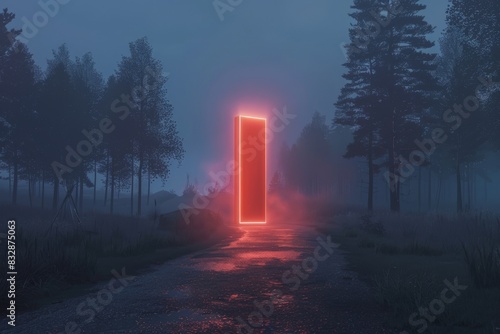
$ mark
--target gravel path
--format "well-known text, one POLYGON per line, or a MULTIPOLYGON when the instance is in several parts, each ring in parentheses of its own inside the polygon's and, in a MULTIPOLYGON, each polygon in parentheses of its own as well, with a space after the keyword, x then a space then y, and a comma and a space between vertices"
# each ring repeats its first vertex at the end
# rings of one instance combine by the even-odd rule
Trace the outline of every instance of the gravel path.
POLYGON ((368 289, 355 274, 344 269, 345 261, 341 251, 328 241, 327 237, 308 227, 285 227, 256 226, 244 228, 245 234, 241 237, 224 244, 168 262, 141 276, 124 278, 119 267, 110 277, 110 281, 99 285, 85 295, 17 316, 15 329, 6 330, 6 321, 1 322, 2 333, 262 333, 397 333, 384 328, 382 312, 374 302, 368 289))

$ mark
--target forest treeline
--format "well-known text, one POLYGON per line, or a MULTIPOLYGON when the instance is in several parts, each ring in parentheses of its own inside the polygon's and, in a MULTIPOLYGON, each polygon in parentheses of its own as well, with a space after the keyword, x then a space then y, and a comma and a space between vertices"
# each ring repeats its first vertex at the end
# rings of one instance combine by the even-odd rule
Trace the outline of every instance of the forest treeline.
POLYGON ((104 188, 104 199, 113 214, 114 197, 117 190, 126 189, 131 191, 131 213, 141 215, 143 188, 147 184, 148 196, 153 180, 167 180, 170 162, 183 159, 184 149, 173 118, 173 108, 166 97, 166 87, 167 77, 159 60, 153 58, 153 50, 147 39, 142 38, 130 43, 129 54, 121 59, 113 75, 106 79, 96 68, 92 53, 87 53, 80 57, 72 58, 66 45, 61 45, 49 60, 45 72, 38 68, 27 46, 15 40, 22 31, 7 27, 16 16, 5 8, 0 15, 0 167, 7 175, 13 206, 18 202, 19 181, 26 181, 28 185, 29 201, 32 207, 35 191, 41 194, 41 207, 56 210, 67 190, 74 190, 78 207, 82 210, 84 188, 93 189, 93 199, 95 205, 98 184, 104 188), (45 193, 52 193, 52 203, 45 203, 45 193), (134 182, 138 186, 134 193, 134 182))
POLYGON ((469 181, 482 171, 477 166, 490 154, 495 154, 500 147, 500 115, 498 108, 500 100, 500 88, 493 82, 500 82, 500 2, 479 0, 451 0, 447 12, 447 28, 439 42, 441 51, 439 56, 429 51, 436 44, 428 38, 435 29, 426 22, 422 11, 427 7, 417 0, 385 1, 371 0, 355 0, 350 15, 355 22, 349 31, 351 41, 347 48, 348 61, 344 65, 347 71, 343 76, 347 82, 343 88, 336 104, 334 124, 353 127, 353 140, 347 147, 346 158, 361 157, 366 159, 368 175, 368 208, 373 209, 373 187, 375 174, 382 172, 390 189, 390 210, 400 211, 400 196, 402 184, 420 168, 426 166, 441 174, 455 174, 457 212, 464 210, 462 182, 465 176, 469 181))
MULTIPOLYGON (((338 163, 331 160, 331 134, 348 127, 352 132, 352 140, 343 148, 344 158, 362 160, 365 167, 367 209, 373 210, 377 176, 384 179, 390 210, 400 211, 402 190, 406 186, 406 192, 418 190, 413 209, 422 207, 424 172, 427 177, 425 184, 430 209, 435 207, 432 201, 440 201, 443 178, 454 178, 456 210, 460 212, 471 209, 477 183, 481 180, 486 184, 492 182, 491 175, 499 170, 494 164, 500 145, 500 2, 485 0, 450 0, 446 18, 447 26, 439 41, 440 54, 430 51, 438 44, 430 39, 435 28, 426 22, 423 12, 427 7, 417 0, 381 1, 377 0, 354 0, 350 13, 353 23, 349 30, 350 41, 346 46, 345 83, 335 104, 335 115, 329 131, 324 119, 317 113, 292 148, 284 147, 280 171, 272 179, 273 189, 284 183, 308 193, 323 192, 329 188, 335 175, 332 170, 339 172, 338 163), (417 187, 410 190, 410 184, 418 177, 417 187)), ((349 179, 349 173, 344 172, 344 176, 349 179)))
MULTIPOLYGON (((357 202, 363 197, 368 210, 374 209, 374 201, 382 197, 376 188, 381 186, 391 211, 400 211, 402 197, 415 199, 413 206, 421 208, 425 189, 429 209, 438 207, 444 191, 453 192, 457 212, 470 210, 476 197, 476 186, 481 179, 486 184, 492 182, 500 141, 500 86, 500 2, 487 0, 450 0, 446 18, 447 27, 438 41, 432 41, 434 27, 428 24, 424 15, 425 6, 418 0, 353 0, 350 16, 353 22, 349 30, 350 41, 346 44, 345 83, 338 97, 333 96, 335 113, 330 125, 326 118, 317 112, 292 146, 283 145, 278 156, 279 166, 270 183, 270 189, 294 189, 307 195, 328 194, 335 200, 357 202), (359 179, 366 184, 364 196, 351 196, 359 179), (356 172, 349 160, 363 161, 363 178, 356 172), (413 186, 417 178, 417 196, 413 186), (343 152, 341 161, 336 155, 343 152)), ((65 45, 54 51, 45 71, 38 69, 27 47, 12 39, 21 32, 6 27, 15 17, 5 9, 0 15, 0 167, 10 182, 12 204, 17 202, 19 181, 27 181, 30 203, 35 187, 42 193, 41 206, 55 209, 60 201, 60 185, 77 186, 78 207, 82 207, 84 188, 93 189, 95 202, 98 182, 104 188, 104 197, 112 213, 115 193, 122 189, 132 192, 130 209, 132 214, 141 213, 143 189, 155 180, 167 180, 170 162, 182 159, 184 150, 172 116, 173 109, 166 97, 165 80, 161 63, 152 56, 152 49, 145 37, 130 44, 130 55, 123 57, 114 74, 105 80, 97 70, 90 53, 72 59, 65 45), (51 191, 52 203, 44 203, 44 193, 51 191)))

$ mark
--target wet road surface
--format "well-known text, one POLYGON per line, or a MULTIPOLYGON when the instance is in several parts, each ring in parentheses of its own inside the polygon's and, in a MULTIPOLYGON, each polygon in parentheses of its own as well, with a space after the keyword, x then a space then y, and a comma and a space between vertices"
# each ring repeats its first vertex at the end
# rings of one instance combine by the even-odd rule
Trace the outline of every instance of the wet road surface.
POLYGON ((243 236, 207 250, 185 256, 158 266, 151 271, 134 278, 124 276, 120 267, 110 277, 110 281, 102 283, 86 295, 71 299, 20 315, 16 319, 17 327, 4 333, 310 333, 397 333, 383 328, 383 317, 379 308, 374 302, 367 287, 358 280, 355 273, 344 270, 345 263, 342 252, 328 241, 328 237, 308 227, 245 226, 243 236))

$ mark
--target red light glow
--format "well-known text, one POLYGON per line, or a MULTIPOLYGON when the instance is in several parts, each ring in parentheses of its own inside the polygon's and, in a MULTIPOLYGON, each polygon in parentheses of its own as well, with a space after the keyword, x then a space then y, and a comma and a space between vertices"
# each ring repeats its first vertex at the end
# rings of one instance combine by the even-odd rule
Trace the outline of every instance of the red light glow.
POLYGON ((235 218, 238 224, 266 224, 266 146, 265 142, 266 120, 265 118, 238 115, 235 119, 235 160, 237 163, 238 172, 235 181, 235 218))

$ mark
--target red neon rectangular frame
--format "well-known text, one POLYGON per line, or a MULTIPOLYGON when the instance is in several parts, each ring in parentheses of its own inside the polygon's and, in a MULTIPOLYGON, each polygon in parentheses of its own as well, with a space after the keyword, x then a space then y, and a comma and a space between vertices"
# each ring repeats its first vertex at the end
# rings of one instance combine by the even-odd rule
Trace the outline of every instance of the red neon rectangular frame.
POLYGON ((235 159, 237 163, 237 174, 235 178, 235 219, 238 224, 266 224, 266 145, 265 143, 266 119, 257 117, 239 115, 235 119, 235 159))

